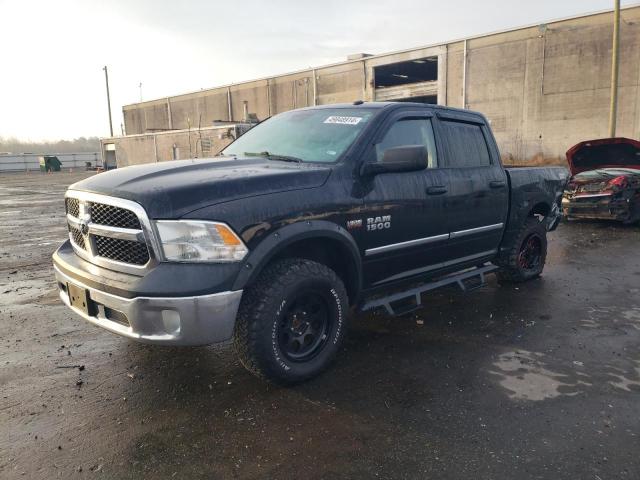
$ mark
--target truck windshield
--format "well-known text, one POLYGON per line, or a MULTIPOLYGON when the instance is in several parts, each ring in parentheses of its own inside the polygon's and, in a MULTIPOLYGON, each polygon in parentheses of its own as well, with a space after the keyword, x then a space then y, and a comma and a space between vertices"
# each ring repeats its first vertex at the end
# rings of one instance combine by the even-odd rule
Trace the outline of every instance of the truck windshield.
POLYGON ((319 109, 291 111, 280 114, 251 129, 222 151, 220 155, 253 156, 264 156, 273 160, 332 163, 337 161, 340 157, 354 141, 366 125, 374 113, 369 109, 319 109))

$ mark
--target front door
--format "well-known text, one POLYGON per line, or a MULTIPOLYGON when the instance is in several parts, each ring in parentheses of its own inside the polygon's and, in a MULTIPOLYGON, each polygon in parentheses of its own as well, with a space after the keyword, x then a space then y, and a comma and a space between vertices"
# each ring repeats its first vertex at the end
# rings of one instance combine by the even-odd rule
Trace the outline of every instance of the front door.
POLYGON ((425 162, 427 169, 411 172, 377 174, 370 181, 364 201, 363 223, 361 236, 364 259, 364 287, 374 287, 383 283, 403 279, 425 272, 433 265, 446 260, 446 249, 448 234, 445 208, 448 188, 446 172, 439 168, 439 162, 431 116, 428 112, 418 110, 414 112, 405 111, 388 119, 366 157, 367 161, 379 161, 386 149, 399 146, 424 145, 428 153, 425 162))

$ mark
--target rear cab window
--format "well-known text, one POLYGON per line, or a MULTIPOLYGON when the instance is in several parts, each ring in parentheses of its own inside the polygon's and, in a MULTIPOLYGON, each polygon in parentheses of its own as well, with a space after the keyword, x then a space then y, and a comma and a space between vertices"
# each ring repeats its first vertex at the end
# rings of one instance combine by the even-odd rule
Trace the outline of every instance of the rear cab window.
POLYGON ((478 167, 487 167, 492 165, 491 157, 486 138, 483 131, 482 125, 478 124, 446 119, 440 119, 440 129, 443 143, 447 152, 447 166, 455 168, 478 167))

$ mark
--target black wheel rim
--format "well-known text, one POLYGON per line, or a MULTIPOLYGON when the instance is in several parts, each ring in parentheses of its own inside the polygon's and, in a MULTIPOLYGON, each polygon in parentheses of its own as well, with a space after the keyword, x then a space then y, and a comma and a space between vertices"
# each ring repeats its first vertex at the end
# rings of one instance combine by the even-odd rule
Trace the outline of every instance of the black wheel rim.
POLYGON ((278 342, 281 353, 290 360, 300 362, 307 361, 319 353, 325 345, 331 325, 331 317, 328 304, 324 296, 316 291, 303 291, 292 300, 280 319, 278 331, 278 342))
POLYGON ((542 240, 538 234, 530 234, 522 244, 521 247, 518 258, 518 263, 521 269, 527 271, 531 271, 537 269, 541 262, 542 254, 542 240))

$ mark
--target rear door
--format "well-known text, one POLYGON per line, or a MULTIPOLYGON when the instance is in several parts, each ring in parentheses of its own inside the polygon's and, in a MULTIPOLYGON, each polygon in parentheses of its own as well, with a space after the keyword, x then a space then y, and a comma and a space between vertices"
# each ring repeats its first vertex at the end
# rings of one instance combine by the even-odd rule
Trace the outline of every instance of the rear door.
POLYGON ((492 136, 482 117, 460 112, 443 112, 438 114, 438 133, 443 146, 442 158, 448 174, 449 189, 447 211, 448 224, 450 236, 449 245, 451 260, 461 262, 491 256, 497 251, 501 240, 508 212, 509 192, 506 174, 500 162, 498 151, 492 136))
POLYGON ((439 166, 440 162, 433 129, 431 111, 416 109, 394 114, 386 120, 365 157, 365 161, 379 161, 387 148, 411 145, 425 145, 429 156, 424 160, 427 168, 421 171, 379 174, 369 179, 364 198, 364 212, 361 238, 363 248, 365 285, 371 287, 386 282, 398 280, 427 271, 430 266, 444 261, 448 236, 445 210, 447 187, 446 175, 439 166))

